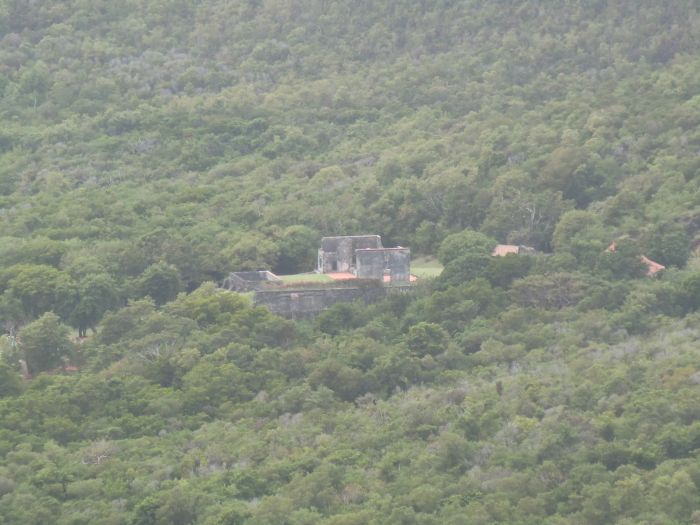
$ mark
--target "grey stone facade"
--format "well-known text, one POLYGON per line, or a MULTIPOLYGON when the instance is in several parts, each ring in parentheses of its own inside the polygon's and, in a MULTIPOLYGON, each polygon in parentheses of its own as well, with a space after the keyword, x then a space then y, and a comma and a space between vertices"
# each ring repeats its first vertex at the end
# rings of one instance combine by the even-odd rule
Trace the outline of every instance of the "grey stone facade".
POLYGON ((361 279, 372 279, 383 280, 385 276, 390 276, 392 282, 410 281, 410 249, 401 247, 393 248, 382 248, 381 236, 375 235, 323 237, 318 254, 318 261, 317 272, 324 273, 346 272, 354 274, 361 279))
POLYGON ((391 293, 407 293, 412 287, 407 283, 403 285, 388 287, 375 282, 372 284, 364 283, 360 285, 336 287, 322 287, 311 289, 287 289, 256 291, 254 297, 254 305, 259 306, 264 306, 276 314, 291 319, 301 319, 312 318, 337 303, 345 303, 360 300, 368 304, 379 301, 391 293))
POLYGON ((254 292, 253 301, 255 305, 264 306, 276 314, 291 319, 312 318, 335 304, 360 300, 366 303, 376 302, 390 294, 408 292, 411 288, 410 277, 410 249, 400 247, 383 249, 380 235, 362 235, 358 236, 323 237, 318 254, 318 273, 345 273, 353 275, 333 276, 332 284, 320 285, 315 283, 287 285, 273 273, 266 271, 254 271, 232 272, 223 282, 223 288, 236 292, 254 292))
POLYGON ((385 276, 389 276, 392 283, 401 282, 408 282, 410 279, 410 250, 407 248, 399 247, 395 248, 365 249, 356 249, 356 274, 359 279, 378 279, 383 280, 385 276))
POLYGON ((352 272, 356 266, 356 261, 355 254, 357 249, 374 249, 382 247, 381 238, 379 235, 361 235, 359 236, 349 236, 327 237, 322 238, 321 246, 318 252, 318 263, 317 270, 321 273, 346 272, 352 272))
POLYGON ((282 281, 277 276, 270 272, 262 270, 263 271, 250 271, 234 272, 230 273, 228 277, 224 279, 222 287, 230 291, 241 292, 245 292, 261 290, 272 285, 281 285, 282 281))

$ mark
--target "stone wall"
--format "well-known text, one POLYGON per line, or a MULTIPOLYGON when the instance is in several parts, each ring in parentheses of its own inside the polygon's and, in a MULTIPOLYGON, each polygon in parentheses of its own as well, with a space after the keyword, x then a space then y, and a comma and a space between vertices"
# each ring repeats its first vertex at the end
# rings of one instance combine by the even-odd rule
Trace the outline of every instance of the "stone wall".
POLYGON ((274 274, 268 271, 260 270, 262 271, 252 271, 232 272, 223 282, 222 287, 230 291, 241 292, 246 292, 264 289, 268 285, 281 285, 282 281, 274 274))
POLYGON ((407 248, 383 248, 381 249, 360 249, 356 251, 357 267, 356 266, 357 277, 364 279, 382 279, 386 275, 390 275, 392 283, 406 281, 410 281, 410 250, 407 248))
POLYGON ((377 235, 361 235, 359 236, 349 236, 327 237, 322 238, 321 247, 318 252, 318 270, 320 273, 343 272, 350 272, 355 266, 355 252, 357 249, 376 248, 382 248, 381 237, 377 235))
POLYGON ((265 306, 277 315, 291 319, 299 319, 312 318, 337 303, 350 302, 361 300, 368 304, 382 299, 390 293, 402 293, 408 291, 411 285, 386 287, 376 283, 370 284, 364 283, 356 286, 328 287, 309 289, 300 288, 296 289, 270 290, 257 291, 254 296, 254 305, 259 306, 265 306))

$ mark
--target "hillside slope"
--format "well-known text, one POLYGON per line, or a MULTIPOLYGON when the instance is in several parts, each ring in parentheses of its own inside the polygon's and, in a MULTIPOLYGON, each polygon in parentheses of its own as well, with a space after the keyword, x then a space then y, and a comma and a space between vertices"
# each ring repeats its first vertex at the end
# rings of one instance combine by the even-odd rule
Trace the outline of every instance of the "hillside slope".
POLYGON ((700 520, 700 192, 700 18, 697 2, 574 1, 548 4, 532 0, 407 2, 307 0, 33 1, 0 0, 0 389, 0 524, 458 525, 694 524, 700 520), (376 305, 340 304, 307 323, 283 320, 214 285, 231 270, 268 268, 285 274, 309 271, 322 234, 378 233, 388 245, 405 244, 443 273, 376 305), (490 256, 498 242, 533 246, 537 255, 490 256), (651 279, 643 255, 667 267, 651 279))

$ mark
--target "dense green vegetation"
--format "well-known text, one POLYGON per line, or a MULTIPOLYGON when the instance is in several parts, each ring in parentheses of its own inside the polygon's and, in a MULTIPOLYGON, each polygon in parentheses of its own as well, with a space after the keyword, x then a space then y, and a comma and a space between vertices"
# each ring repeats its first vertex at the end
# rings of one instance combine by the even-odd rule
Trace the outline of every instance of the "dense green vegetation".
POLYGON ((0 430, 0 524, 353 524, 672 525, 700 523, 700 179, 700 18, 698 2, 570 1, 363 1, 302 0, 40 1, 0 0, 0 430), (304 280, 322 234, 381 233, 386 244, 410 245, 426 279, 411 295, 397 295, 373 306, 342 303, 309 322, 287 322, 214 285, 231 270, 266 268, 304 280), (534 246, 539 256, 490 256, 497 241, 534 246), (648 278, 641 254, 668 266, 660 276, 648 278), (23 360, 33 379, 19 378, 23 360))

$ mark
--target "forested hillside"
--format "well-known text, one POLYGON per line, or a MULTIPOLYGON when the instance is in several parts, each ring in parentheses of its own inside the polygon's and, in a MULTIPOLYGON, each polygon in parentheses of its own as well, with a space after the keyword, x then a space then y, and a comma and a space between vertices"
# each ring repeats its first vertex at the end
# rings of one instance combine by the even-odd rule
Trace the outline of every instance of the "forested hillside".
POLYGON ((0 524, 488 525, 700 524, 700 79, 700 6, 697 1, 615 1, 197 0, 0 0, 0 424, 0 524), (312 270, 321 235, 380 233, 386 244, 410 246, 414 255, 438 258, 443 274, 375 305, 339 304, 312 321, 288 322, 215 285, 230 271, 266 268, 282 274, 312 270), (490 256, 496 243, 531 245, 537 255, 490 256), (642 255, 667 267, 650 278, 642 255))

